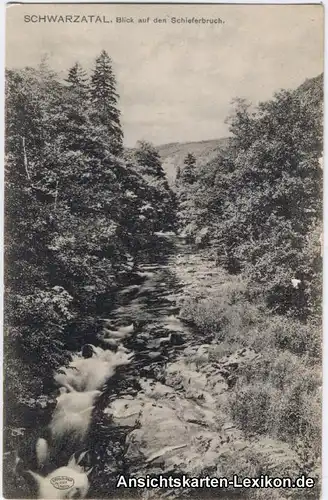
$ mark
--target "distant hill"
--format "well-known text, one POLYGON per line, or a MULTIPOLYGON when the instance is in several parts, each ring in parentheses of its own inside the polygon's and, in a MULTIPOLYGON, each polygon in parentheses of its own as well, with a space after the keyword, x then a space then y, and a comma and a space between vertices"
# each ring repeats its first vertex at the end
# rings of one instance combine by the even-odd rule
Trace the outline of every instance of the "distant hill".
POLYGON ((173 185, 176 175, 177 166, 183 166, 184 160, 188 153, 191 153, 195 155, 198 165, 202 165, 215 157, 220 150, 228 143, 229 138, 222 138, 220 139, 208 140, 196 142, 172 143, 156 146, 163 162, 163 168, 167 176, 169 184, 173 185))
MULTIPOLYGON (((197 161, 197 165, 202 165, 215 158, 220 150, 228 144, 229 138, 224 138, 194 142, 170 143, 156 146, 162 160, 162 164, 170 185, 174 185, 176 175, 176 171, 178 166, 182 167, 185 159, 188 153, 193 153, 197 161)), ((302 85, 295 89, 295 93, 300 95, 302 99, 308 100, 313 103, 314 109, 320 109, 319 102, 322 106, 323 98, 323 74, 314 78, 310 78, 304 81, 302 85)))

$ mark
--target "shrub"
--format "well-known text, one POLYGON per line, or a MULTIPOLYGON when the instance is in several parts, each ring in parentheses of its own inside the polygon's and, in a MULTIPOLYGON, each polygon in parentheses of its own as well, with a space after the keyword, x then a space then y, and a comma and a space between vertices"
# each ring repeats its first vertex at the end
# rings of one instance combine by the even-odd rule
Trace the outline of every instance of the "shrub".
POLYGON ((232 274, 246 273, 271 310, 280 314, 290 313, 303 320, 314 314, 320 316, 321 276, 320 238, 322 211, 322 171, 319 161, 322 156, 323 142, 323 79, 321 75, 293 91, 285 90, 276 93, 272 99, 253 108, 243 100, 237 99, 233 113, 228 119, 232 138, 216 157, 202 167, 196 181, 190 185, 185 185, 180 195, 181 203, 180 222, 188 229, 190 236, 194 237, 208 227, 208 243, 216 249, 218 263, 222 265, 232 274), (294 287, 292 279, 299 280, 299 287, 294 287))
POLYGON ((6 387, 14 388, 16 375, 21 370, 32 378, 18 391, 12 393, 11 400, 30 390, 34 398, 41 385, 35 382, 40 379, 49 387, 52 371, 67 360, 67 349, 77 349, 93 330, 93 340, 97 333, 95 318, 112 307, 115 294, 123 279, 130 272, 129 261, 135 262, 140 253, 154 242, 153 231, 170 230, 174 224, 175 208, 175 197, 167 184, 158 154, 152 146, 146 145, 139 156, 142 167, 134 161, 125 161, 122 156, 122 133, 117 105, 118 99, 109 56, 104 51, 97 60, 91 84, 79 64, 71 68, 65 84, 43 61, 38 68, 10 70, 6 73, 6 202, 5 206, 6 240, 6 302, 5 320, 7 335, 5 341, 6 349, 15 359, 5 359, 6 387))
POLYGON ((241 429, 248 435, 259 434, 265 434, 268 430, 268 416, 272 400, 276 395, 276 391, 269 385, 261 381, 261 383, 257 382, 241 387, 235 395, 231 397, 230 406, 231 404, 231 413, 233 418, 241 429))
POLYGON ((318 366, 310 363, 307 357, 299 357, 285 351, 270 350, 262 353, 261 357, 255 362, 240 367, 238 381, 230 401, 232 415, 238 424, 247 434, 258 433, 264 433, 278 439, 286 441, 293 445, 299 442, 307 443, 314 450, 320 449, 320 424, 321 420, 320 411, 320 396, 319 389, 321 381, 318 366))

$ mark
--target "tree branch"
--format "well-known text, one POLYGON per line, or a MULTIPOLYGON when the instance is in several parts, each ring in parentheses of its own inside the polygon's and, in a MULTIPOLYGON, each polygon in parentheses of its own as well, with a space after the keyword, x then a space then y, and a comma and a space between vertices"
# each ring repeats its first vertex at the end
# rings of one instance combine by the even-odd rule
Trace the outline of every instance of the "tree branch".
POLYGON ((28 168, 28 162, 26 150, 25 143, 25 136, 22 137, 23 154, 24 162, 24 166, 26 171, 27 177, 31 183, 31 179, 28 168))

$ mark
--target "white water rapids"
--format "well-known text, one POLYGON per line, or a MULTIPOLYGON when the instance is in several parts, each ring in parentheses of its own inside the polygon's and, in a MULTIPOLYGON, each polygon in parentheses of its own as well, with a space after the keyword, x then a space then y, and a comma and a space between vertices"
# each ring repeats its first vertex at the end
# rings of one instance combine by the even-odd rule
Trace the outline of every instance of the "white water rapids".
MULTIPOLYGON (((97 400, 102 393, 103 385, 115 374, 117 367, 129 364, 134 355, 120 344, 115 352, 88 344, 88 357, 83 357, 83 352, 74 355, 69 365, 60 369, 53 377, 60 388, 56 406, 49 427, 52 448, 56 448, 69 443, 77 448, 70 450, 73 454, 66 467, 60 467, 44 477, 34 471, 27 471, 37 484, 38 498, 45 500, 52 499, 86 498, 89 487, 88 472, 79 464, 86 452, 83 452, 77 460, 73 453, 79 450, 88 431, 92 417, 92 413, 97 400)), ((44 438, 38 438, 36 445, 36 455, 40 469, 44 467, 52 451, 49 447, 49 443, 44 438)), ((117 340, 120 335, 122 339, 133 330, 133 325, 112 331, 112 337, 117 340)), ((106 335, 110 336, 111 332, 107 330, 106 335)))
MULTIPOLYGON (((188 327, 181 322, 176 315, 179 309, 176 304, 176 298, 182 286, 171 269, 171 262, 175 261, 176 255, 163 246, 162 255, 139 265, 133 284, 129 283, 118 292, 117 304, 108 314, 111 319, 96 318, 103 323, 100 337, 95 336, 95 342, 104 348, 85 343, 80 352, 72 355, 69 365, 61 368, 53 375, 58 389, 55 407, 52 411, 51 419, 46 428, 33 428, 34 456, 29 450, 23 450, 24 471, 34 478, 31 489, 36 490, 32 498, 52 499, 85 498, 90 493, 95 498, 107 498, 112 467, 123 471, 120 452, 115 454, 121 444, 120 431, 112 428, 110 419, 107 415, 109 399, 127 394, 133 398, 140 388, 138 382, 140 377, 153 378, 161 374, 168 358, 174 356, 182 333, 188 335, 188 327), (57 477, 66 477, 68 482, 62 486, 57 484, 57 477), (88 476, 91 462, 95 469, 90 482, 88 476), (116 374, 117 369, 125 365, 124 374, 116 374), (83 458, 88 447, 89 453, 83 458)), ((26 474, 21 474, 26 483, 26 474)))

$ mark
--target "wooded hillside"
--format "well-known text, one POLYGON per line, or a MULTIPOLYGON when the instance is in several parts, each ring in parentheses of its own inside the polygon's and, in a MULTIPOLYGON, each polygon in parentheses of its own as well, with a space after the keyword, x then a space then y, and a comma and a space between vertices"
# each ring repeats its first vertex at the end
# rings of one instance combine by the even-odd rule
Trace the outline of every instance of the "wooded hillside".
POLYGON ((119 100, 110 57, 104 50, 95 61, 91 75, 87 75, 78 62, 68 70, 66 81, 62 83, 44 60, 37 68, 8 71, 6 75, 6 195, 5 211, 6 305, 5 317, 6 384, 8 404, 17 405, 30 400, 51 384, 53 371, 67 360, 69 351, 97 334, 96 317, 110 308, 120 284, 136 263, 141 252, 154 241, 156 231, 173 229, 175 214, 175 199, 167 183, 157 151, 149 143, 141 143, 133 155, 127 159, 123 154, 123 133, 120 122, 119 100))

